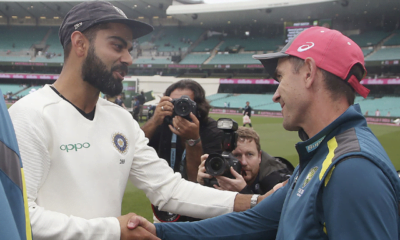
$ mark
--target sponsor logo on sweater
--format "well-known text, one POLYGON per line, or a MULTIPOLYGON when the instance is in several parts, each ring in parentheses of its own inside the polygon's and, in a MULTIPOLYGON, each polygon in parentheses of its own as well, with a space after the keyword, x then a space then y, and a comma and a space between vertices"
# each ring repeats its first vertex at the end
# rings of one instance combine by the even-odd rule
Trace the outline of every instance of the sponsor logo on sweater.
POLYGON ((325 137, 324 135, 323 137, 319 139, 313 143, 307 146, 306 147, 306 148, 309 153, 313 151, 318 148, 318 147, 324 139, 325 137))
POLYGON ((76 151, 86 148, 90 148, 90 144, 87 142, 83 143, 81 143, 69 144, 61 145, 60 148, 62 151, 70 152, 71 151, 76 151))
POLYGON ((112 135, 112 141, 114 146, 121 154, 125 154, 127 151, 128 145, 128 141, 125 136, 121 133, 116 133, 112 135))

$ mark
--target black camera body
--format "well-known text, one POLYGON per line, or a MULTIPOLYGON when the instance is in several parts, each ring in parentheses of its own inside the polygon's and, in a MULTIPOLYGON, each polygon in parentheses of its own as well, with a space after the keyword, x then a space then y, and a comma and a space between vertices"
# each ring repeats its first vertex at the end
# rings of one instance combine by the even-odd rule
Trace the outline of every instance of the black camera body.
MULTIPOLYGON (((236 131, 238 128, 237 122, 231 119, 227 118, 220 118, 217 122, 217 127, 223 131, 222 145, 223 153, 221 154, 210 154, 205 162, 205 166, 206 172, 212 176, 224 176, 230 178, 234 178, 230 171, 231 166, 236 172, 240 173, 242 167, 239 160, 232 155, 232 151, 236 148, 237 142, 237 135, 236 131)), ((209 179, 205 178, 204 180, 205 186, 213 187, 214 184, 218 185, 216 178, 209 179)))
POLYGON ((172 120, 175 116, 179 116, 188 120, 191 121, 190 113, 193 113, 197 118, 197 103, 190 99, 190 97, 186 95, 182 95, 179 99, 174 99, 170 102, 174 105, 174 108, 172 116, 166 116, 165 119, 167 123, 172 124, 172 120))

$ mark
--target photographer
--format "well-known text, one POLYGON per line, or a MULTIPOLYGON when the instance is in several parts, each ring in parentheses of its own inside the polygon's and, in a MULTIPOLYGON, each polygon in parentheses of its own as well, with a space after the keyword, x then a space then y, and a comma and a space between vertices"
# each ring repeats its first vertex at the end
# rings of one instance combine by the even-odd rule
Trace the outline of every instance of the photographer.
POLYGON ((216 126, 216 121, 208 117, 210 106, 206 100, 204 90, 198 82, 189 79, 185 79, 177 82, 168 87, 156 108, 153 116, 142 128, 147 138, 149 138, 149 145, 155 149, 160 157, 166 160, 171 168, 176 172, 180 172, 185 179, 196 183, 198 166, 200 165, 200 158, 203 153, 221 153, 221 149, 220 145, 221 141, 220 131, 216 126), (176 112, 189 111, 195 109, 195 115, 192 111, 186 118, 177 115, 176 112), (177 101, 186 102, 181 104, 177 104, 179 109, 175 109, 177 101), (188 96, 183 101, 182 96, 188 96))
MULTIPOLYGON (((236 172, 233 168, 230 169, 231 173, 235 178, 234 179, 223 176, 216 177, 220 186, 214 185, 215 188, 222 190, 236 191, 245 194, 263 194, 272 189, 275 185, 288 179, 294 170, 293 166, 285 159, 273 157, 261 150, 259 134, 251 128, 239 127, 237 131, 237 147, 232 151, 232 155, 240 161, 242 167, 240 173, 236 172)), ((206 154, 201 157, 202 162, 199 167, 197 181, 204 186, 204 178, 212 179, 212 176, 206 173, 205 161, 209 154, 206 154)))

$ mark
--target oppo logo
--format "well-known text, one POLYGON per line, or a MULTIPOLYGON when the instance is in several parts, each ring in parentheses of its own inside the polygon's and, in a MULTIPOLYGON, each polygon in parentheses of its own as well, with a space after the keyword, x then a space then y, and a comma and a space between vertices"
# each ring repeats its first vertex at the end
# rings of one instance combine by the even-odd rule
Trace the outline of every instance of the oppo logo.
POLYGON ((310 48, 314 47, 314 43, 312 42, 306 42, 307 44, 301 46, 296 50, 299 52, 303 52, 310 49, 310 48))
POLYGON ((89 148, 90 146, 91 145, 87 142, 83 143, 81 143, 71 144, 61 145, 60 148, 62 151, 70 152, 68 151, 75 151, 73 150, 78 151, 80 149, 85 148, 89 148))

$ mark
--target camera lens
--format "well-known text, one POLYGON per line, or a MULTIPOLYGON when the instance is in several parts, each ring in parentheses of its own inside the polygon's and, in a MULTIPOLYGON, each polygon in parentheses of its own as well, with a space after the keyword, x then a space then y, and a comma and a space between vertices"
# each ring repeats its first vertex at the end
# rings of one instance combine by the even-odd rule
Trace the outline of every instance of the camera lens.
POLYGON ((210 154, 205 163, 206 172, 212 176, 219 176, 223 174, 228 169, 226 160, 220 155, 218 154, 210 154))
POLYGON ((189 102, 186 100, 184 100, 182 99, 175 104, 174 109, 174 110, 178 116, 187 116, 189 115, 191 111, 191 107, 189 102))
POLYGON ((223 160, 220 158, 212 158, 210 161, 210 166, 212 170, 217 172, 218 171, 220 170, 223 164, 223 160))

